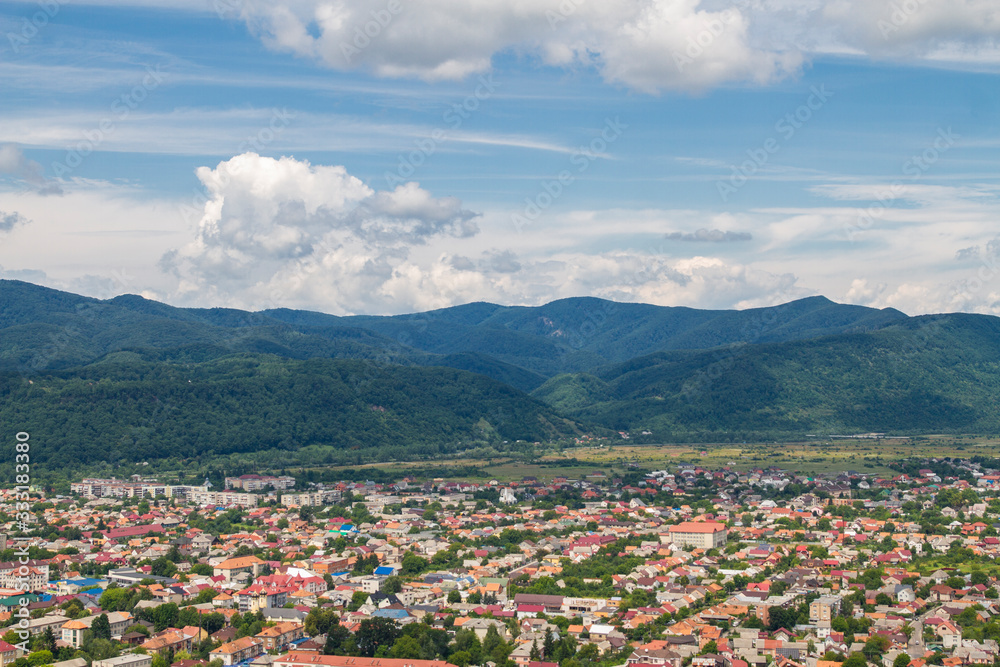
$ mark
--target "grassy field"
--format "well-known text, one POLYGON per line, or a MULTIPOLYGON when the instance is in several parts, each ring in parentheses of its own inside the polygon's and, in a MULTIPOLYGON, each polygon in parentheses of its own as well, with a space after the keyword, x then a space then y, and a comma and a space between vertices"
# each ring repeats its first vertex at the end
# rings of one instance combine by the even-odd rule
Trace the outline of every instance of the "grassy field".
POLYGON ((763 443, 740 445, 650 445, 614 444, 601 447, 577 447, 543 455, 530 463, 510 458, 498 458, 487 461, 466 458, 408 463, 397 462, 362 466, 425 479, 440 477, 451 479, 442 469, 458 466, 473 466, 483 470, 487 478, 503 482, 518 481, 529 475, 547 482, 556 477, 581 478, 598 471, 611 475, 619 475, 630 470, 653 470, 675 466, 680 463, 691 463, 716 469, 726 466, 739 470, 772 466, 809 475, 831 474, 852 470, 873 474, 893 474, 885 464, 910 457, 951 457, 994 456, 1000 446, 1000 440, 984 438, 959 438, 948 436, 927 436, 912 439, 892 440, 867 440, 851 439, 821 440, 793 443, 763 443))
POLYGON ((951 457, 994 456, 1000 440, 983 438, 921 437, 910 439, 894 439, 866 440, 852 439, 820 440, 803 442, 733 445, 637 445, 619 444, 602 448, 582 448, 565 451, 564 455, 602 467, 624 468, 630 464, 643 468, 662 468, 681 463, 692 463, 713 468, 728 466, 738 470, 772 466, 806 474, 827 474, 852 470, 878 474, 888 474, 892 472, 885 464, 897 460, 914 457, 951 457))
MULTIPOLYGON (((885 464, 911 457, 953 457, 968 458, 978 455, 994 457, 1000 449, 1000 440, 981 437, 924 436, 910 439, 861 440, 857 439, 816 440, 795 443, 634 445, 625 442, 583 447, 568 448, 558 452, 551 450, 529 462, 509 457, 481 460, 464 457, 431 461, 375 463, 348 468, 352 470, 378 469, 399 478, 410 475, 422 480, 440 478, 460 481, 449 468, 474 467, 483 471, 484 476, 471 481, 497 480, 502 483, 520 480, 529 475, 548 482, 556 477, 579 479, 598 471, 617 476, 629 471, 665 469, 684 462, 716 469, 726 466, 739 470, 773 466, 805 475, 822 475, 852 470, 872 474, 893 474, 885 464)), ((344 467, 315 466, 327 470, 348 469, 344 467)), ((288 471, 294 474, 298 466, 288 471)))

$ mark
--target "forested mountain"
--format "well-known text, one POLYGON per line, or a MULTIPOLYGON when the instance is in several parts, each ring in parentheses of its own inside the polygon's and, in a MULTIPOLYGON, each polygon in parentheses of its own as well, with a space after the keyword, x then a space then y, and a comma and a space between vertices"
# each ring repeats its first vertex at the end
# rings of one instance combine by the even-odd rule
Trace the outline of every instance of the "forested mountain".
POLYGON ((45 444, 32 449, 33 462, 64 469, 101 462, 142 461, 166 457, 183 458, 270 451, 277 462, 288 463, 289 453, 312 447, 315 462, 347 464, 426 457, 519 440, 546 440, 580 433, 579 429, 544 404, 511 387, 481 375, 455 369, 374 364, 356 360, 290 360, 270 355, 236 355, 199 363, 150 361, 134 352, 116 352, 89 366, 28 376, 0 374, 0 423, 31 432, 33 441, 45 444))
POLYGON ((471 448, 613 430, 650 431, 649 440, 732 441, 849 432, 1000 432, 996 407, 1000 394, 1000 318, 960 314, 910 318, 897 311, 840 305, 818 296, 766 309, 714 311, 619 303, 589 298, 565 299, 534 308, 476 303, 411 315, 339 317, 305 310, 180 309, 131 295, 101 301, 15 281, 0 281, 0 416, 6 424, 35 424, 55 446, 53 455, 81 462, 253 452, 309 451, 317 462, 351 462, 371 457, 428 456, 471 448))
POLYGON ((315 312, 278 309, 255 313, 229 309, 184 309, 129 295, 104 301, 73 295, 17 281, 0 281, 0 363, 28 369, 62 368, 88 362, 112 351, 127 349, 185 350, 185 354, 216 356, 234 352, 271 353, 290 358, 359 358, 422 365, 459 365, 509 383, 514 377, 518 387, 530 390, 557 373, 583 371, 664 350, 704 349, 741 342, 756 343, 804 339, 839 333, 872 331, 907 318, 901 312, 836 304, 820 296, 768 308, 733 311, 711 311, 613 302, 594 298, 568 298, 537 307, 512 307, 475 303, 417 314, 385 317, 359 316, 339 317, 315 312), (526 376, 510 367, 530 371, 526 376), (478 355, 475 363, 466 354, 478 355))
POLYGON ((556 376, 533 393, 570 417, 619 429, 649 429, 665 440, 757 440, 808 434, 875 432, 912 433, 961 432, 1000 434, 1000 414, 996 409, 1000 395, 1000 319, 987 316, 956 314, 909 318, 874 332, 831 336, 809 340, 725 347, 712 350, 658 353, 585 373, 556 376))

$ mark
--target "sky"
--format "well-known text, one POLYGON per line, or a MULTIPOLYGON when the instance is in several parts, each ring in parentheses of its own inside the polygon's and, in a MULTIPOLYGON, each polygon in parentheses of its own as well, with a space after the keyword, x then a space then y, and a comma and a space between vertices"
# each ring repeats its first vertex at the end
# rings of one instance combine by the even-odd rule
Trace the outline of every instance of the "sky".
POLYGON ((959 311, 1000 314, 1000 6, 993 0, 583 0, 6 0, 0 4, 0 275, 101 298, 130 293, 180 306, 309 309, 338 314, 395 314, 481 301, 526 306, 584 294, 622 301, 718 309, 768 306, 810 296, 916 314, 959 311))

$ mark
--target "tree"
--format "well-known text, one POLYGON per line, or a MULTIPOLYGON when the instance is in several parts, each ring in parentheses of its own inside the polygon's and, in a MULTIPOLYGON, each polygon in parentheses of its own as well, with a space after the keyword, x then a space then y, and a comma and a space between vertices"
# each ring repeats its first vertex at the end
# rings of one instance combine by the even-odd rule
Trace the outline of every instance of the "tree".
POLYGON ((461 593, 457 590, 453 590, 448 593, 447 599, 447 603, 451 604, 461 603, 461 593))
POLYGON ((363 619, 356 634, 356 642, 361 655, 365 657, 373 657, 380 646, 391 647, 399 637, 401 633, 399 626, 390 619, 379 617, 363 619))
POLYGON ((387 594, 395 594, 401 592, 402 588, 402 579, 398 576, 390 576, 383 582, 382 591, 387 594))
POLYGON ((421 651, 421 644, 415 637, 409 636, 402 636, 393 645, 389 653, 391 658, 402 659, 420 659, 421 651))
POLYGON ((107 615, 103 613, 96 618, 95 618, 91 625, 91 630, 93 633, 95 639, 100 639, 111 640, 111 632, 110 623, 107 615))
POLYGON ((770 608, 768 616, 769 620, 768 629, 774 631, 781 628, 790 629, 797 623, 798 613, 795 609, 789 609, 775 606, 770 608))
POLYGON ((361 591, 354 591, 352 595, 351 601, 348 606, 349 611, 355 611, 365 604, 368 598, 368 594, 361 591))
POLYGON ((28 657, 28 664, 32 667, 40 667, 43 665, 49 665, 53 663, 53 655, 51 651, 47 650, 42 650, 30 654, 28 657))
POLYGON ((174 603, 162 604, 152 609, 154 631, 159 632, 170 627, 176 627, 179 614, 178 606, 174 603))
POLYGON ((85 639, 80 648, 94 660, 104 660, 118 655, 118 650, 115 643, 107 639, 99 638, 94 638, 92 632, 85 632, 85 639))
POLYGON ((204 604, 212 601, 215 597, 219 595, 218 591, 212 588, 206 588, 198 593, 193 603, 194 604, 204 604))
POLYGON ((401 561, 401 570, 404 575, 415 575, 424 571, 428 565, 428 561, 409 550, 404 555, 401 561))
POLYGON ((351 634, 349 630, 338 623, 327 629, 327 639, 322 653, 329 655, 338 655, 351 654, 356 647, 351 634), (346 646, 346 643, 349 638, 352 644, 349 650, 346 646))
POLYGON ((890 643, 887 637, 877 634, 872 636, 865 642, 863 650, 864 656, 868 659, 874 661, 881 657, 881 655, 888 650, 890 643))
POLYGON ((701 654, 714 654, 718 652, 718 647, 716 642, 714 640, 707 642, 701 651, 701 654))
POLYGON ((553 633, 550 631, 545 631, 545 638, 543 642, 542 651, 543 656, 550 661, 555 649, 555 643, 553 639, 553 633))
POLYGON ((332 610, 313 608, 307 615, 305 619, 304 628, 307 635, 314 636, 325 634, 331 631, 334 627, 339 625, 339 616, 332 610))
POLYGON ((453 643, 453 650, 468 653, 473 664, 478 664, 481 662, 482 650, 481 644, 476 633, 470 630, 463 629, 456 632, 453 643))
POLYGON ((55 653, 57 649, 56 644, 56 639, 51 626, 46 628, 42 635, 42 647, 52 653, 55 653))
POLYGON ((868 667, 866 658, 862 653, 854 652, 842 663, 841 667, 868 667))
POLYGON ((177 570, 176 565, 171 561, 165 557, 161 557, 153 561, 151 568, 151 574, 164 577, 173 577, 177 570))
POLYGON ((911 660, 910 656, 907 653, 903 652, 896 656, 893 663, 893 667, 908 667, 911 660))

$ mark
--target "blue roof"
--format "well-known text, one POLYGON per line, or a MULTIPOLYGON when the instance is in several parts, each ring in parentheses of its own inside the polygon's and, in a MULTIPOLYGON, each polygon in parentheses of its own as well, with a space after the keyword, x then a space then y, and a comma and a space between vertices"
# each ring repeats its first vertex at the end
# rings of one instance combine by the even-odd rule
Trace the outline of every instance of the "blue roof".
POLYGON ((392 566, 380 566, 375 569, 374 572, 375 575, 393 575, 397 569, 392 566))
POLYGON ((409 615, 405 609, 378 609, 373 611, 371 616, 378 617, 398 619, 407 618, 409 615))
POLYGON ((106 582, 100 579, 80 577, 66 580, 76 585, 85 586, 99 585, 106 582))

